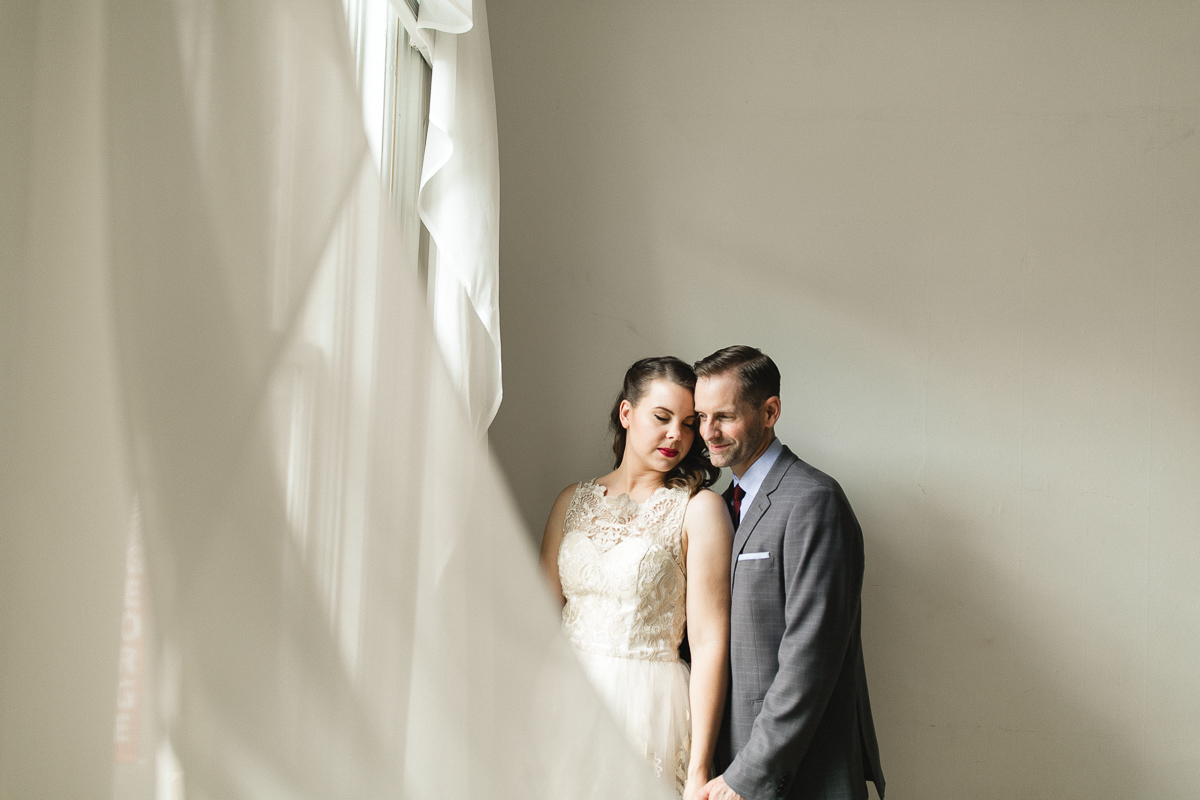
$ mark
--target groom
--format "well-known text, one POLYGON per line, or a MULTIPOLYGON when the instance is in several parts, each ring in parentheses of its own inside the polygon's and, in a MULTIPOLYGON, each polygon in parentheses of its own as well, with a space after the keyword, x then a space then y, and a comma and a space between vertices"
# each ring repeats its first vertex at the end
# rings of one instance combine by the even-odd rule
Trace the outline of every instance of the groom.
POLYGON ((731 468, 735 479, 726 496, 734 523, 730 648, 732 677, 717 760, 728 767, 699 791, 694 800, 808 800, 818 798, 865 800, 867 779, 874 782, 882 798, 884 786, 868 695, 860 634, 864 539, 847 499, 837 481, 800 460, 773 435, 780 414, 779 372, 772 359, 753 347, 727 347, 696 363, 695 405, 703 437, 714 465, 731 468))

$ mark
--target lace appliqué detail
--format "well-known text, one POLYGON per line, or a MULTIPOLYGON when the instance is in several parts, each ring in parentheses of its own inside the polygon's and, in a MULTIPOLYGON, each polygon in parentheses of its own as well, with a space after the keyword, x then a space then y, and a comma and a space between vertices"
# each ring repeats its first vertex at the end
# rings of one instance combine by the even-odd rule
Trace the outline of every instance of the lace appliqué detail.
POLYGON ((678 794, 682 797, 687 778, 688 767, 690 759, 691 735, 691 719, 690 708, 687 717, 687 732, 679 739, 677 749, 675 762, 676 766, 676 787, 678 794))
MULTIPOLYGON (((677 796, 681 797, 686 784, 690 753, 691 740, 690 731, 690 713, 688 719, 689 727, 678 740, 674 756, 674 781, 677 796)), ((657 777, 664 777, 664 760, 662 756, 650 749, 648 743, 643 743, 643 755, 650 763, 657 777)))
POLYGON ((609 498, 603 487, 590 480, 578 486, 567 511, 559 557, 559 577, 567 603, 563 610, 564 629, 574 645, 587 652, 624 657, 675 661, 684 630, 686 586, 682 541, 682 522, 689 494, 685 489, 659 488, 640 506, 625 494, 609 498))
POLYGON ((674 539, 676 557, 681 557, 681 536, 672 536, 671 533, 681 533, 682 514, 675 514, 683 510, 679 501, 682 493, 682 506, 686 506, 686 490, 660 487, 641 505, 624 493, 610 498, 604 487, 592 481, 585 481, 578 486, 569 506, 564 526, 564 535, 573 531, 581 532, 593 541, 600 553, 606 552, 630 535, 655 535, 669 545, 674 539), (665 530, 673 527, 678 520, 678 531, 665 530))

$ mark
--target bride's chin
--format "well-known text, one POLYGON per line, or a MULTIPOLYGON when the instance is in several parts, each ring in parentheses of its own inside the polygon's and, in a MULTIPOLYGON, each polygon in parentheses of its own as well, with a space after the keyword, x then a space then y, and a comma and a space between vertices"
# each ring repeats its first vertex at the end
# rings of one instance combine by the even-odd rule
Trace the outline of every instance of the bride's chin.
POLYGON ((682 457, 672 459, 668 459, 656 450, 650 454, 643 458, 643 462, 651 469, 664 475, 672 471, 683 461, 682 457))

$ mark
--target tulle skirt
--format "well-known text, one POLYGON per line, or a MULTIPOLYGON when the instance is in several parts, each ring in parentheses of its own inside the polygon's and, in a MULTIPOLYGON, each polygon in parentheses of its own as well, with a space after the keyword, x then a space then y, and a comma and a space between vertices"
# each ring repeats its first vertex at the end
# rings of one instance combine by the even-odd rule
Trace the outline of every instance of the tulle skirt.
POLYGON ((682 660, 659 661, 594 654, 575 649, 593 684, 636 748, 649 762, 654 771, 681 795, 686 778, 690 744, 689 668, 682 660))

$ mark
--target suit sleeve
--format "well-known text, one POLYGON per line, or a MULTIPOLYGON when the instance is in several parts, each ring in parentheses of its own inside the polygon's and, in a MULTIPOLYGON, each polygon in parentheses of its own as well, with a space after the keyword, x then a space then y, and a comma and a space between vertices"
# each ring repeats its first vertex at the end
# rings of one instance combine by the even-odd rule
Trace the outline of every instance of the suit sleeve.
POLYGON ((748 741, 723 775, 727 784, 742 797, 753 800, 784 797, 794 777, 794 770, 805 755, 839 677, 852 632, 860 610, 863 567, 861 530, 843 493, 836 485, 815 487, 803 495, 788 515, 783 542, 784 631, 778 652, 778 671, 768 690, 748 741))

